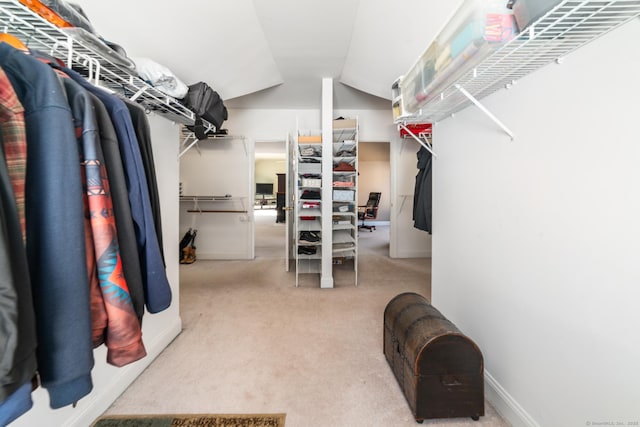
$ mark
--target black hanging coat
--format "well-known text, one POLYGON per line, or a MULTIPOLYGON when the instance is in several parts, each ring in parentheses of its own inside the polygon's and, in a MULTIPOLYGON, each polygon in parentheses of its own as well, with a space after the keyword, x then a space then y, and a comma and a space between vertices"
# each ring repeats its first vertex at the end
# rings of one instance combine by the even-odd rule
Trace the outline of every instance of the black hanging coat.
POLYGON ((417 154, 418 161, 417 164, 419 171, 416 177, 414 196, 413 216, 415 228, 431 233, 432 231, 432 156, 426 148, 421 147, 417 154))

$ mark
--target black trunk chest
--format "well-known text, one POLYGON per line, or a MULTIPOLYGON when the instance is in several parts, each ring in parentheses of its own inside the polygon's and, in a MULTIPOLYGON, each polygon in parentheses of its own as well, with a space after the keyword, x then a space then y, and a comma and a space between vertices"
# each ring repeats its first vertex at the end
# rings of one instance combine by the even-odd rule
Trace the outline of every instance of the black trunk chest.
POLYGON ((484 414, 484 370, 482 354, 476 344, 460 332, 456 326, 448 320, 423 297, 415 293, 404 293, 395 297, 387 304, 384 314, 384 354, 417 421, 436 418, 470 417, 477 419, 484 414))

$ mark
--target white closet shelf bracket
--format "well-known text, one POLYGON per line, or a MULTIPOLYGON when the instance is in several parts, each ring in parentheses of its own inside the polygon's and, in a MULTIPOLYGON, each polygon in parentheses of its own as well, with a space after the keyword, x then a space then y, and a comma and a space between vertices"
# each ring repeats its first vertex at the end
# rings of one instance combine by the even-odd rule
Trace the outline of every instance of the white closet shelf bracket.
POLYGON ((132 96, 130 98, 131 101, 136 101, 140 96, 146 92, 148 88, 146 87, 142 87, 132 96))
POLYGON ((403 123, 398 123, 398 126, 405 131, 431 154, 434 158, 438 157, 436 153, 433 150, 431 145, 427 140, 423 140, 421 139, 417 136, 403 123))
POLYGON ((190 144, 179 153, 178 158, 179 159, 194 146, 195 146, 198 151, 199 154, 201 154, 198 144, 199 140, 195 136, 195 134, 190 134, 192 135, 187 136, 183 142, 182 146, 184 146, 189 143, 189 140, 193 139, 190 144))
POLYGON ((514 140, 515 137, 512 131, 508 128, 492 113, 478 100, 459 84, 455 84, 455 88, 459 91, 473 103, 493 121, 506 133, 510 136, 511 140, 514 140))
MULTIPOLYGON (((242 140, 245 156, 248 156, 248 150, 246 137, 242 136, 228 135, 208 135, 206 139, 200 140, 197 138, 194 132, 187 131, 185 127, 182 133, 184 137, 181 147, 183 147, 182 151, 178 154, 178 160, 188 151, 195 146, 199 154, 201 154, 199 142, 203 141, 222 140, 242 140)), ((205 134, 216 129, 212 124, 205 123, 205 134)))

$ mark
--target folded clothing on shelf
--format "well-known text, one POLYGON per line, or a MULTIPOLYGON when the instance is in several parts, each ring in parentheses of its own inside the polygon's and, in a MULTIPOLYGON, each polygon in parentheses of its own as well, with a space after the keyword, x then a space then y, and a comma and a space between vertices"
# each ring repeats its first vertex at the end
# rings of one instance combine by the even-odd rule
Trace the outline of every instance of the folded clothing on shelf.
POLYGON ((148 58, 134 58, 137 74, 144 80, 148 82, 162 92, 170 96, 181 99, 187 95, 188 89, 187 85, 180 80, 173 72, 166 67, 148 58))
POLYGON ((303 157, 300 159, 300 163, 321 163, 321 160, 315 157, 303 157))
POLYGON ((304 190, 300 198, 303 199, 319 200, 321 199, 321 195, 320 191, 314 190, 304 190))
POLYGON ((321 187, 322 180, 321 179, 313 178, 302 178, 301 183, 302 187, 321 187))
POLYGON ((334 175, 333 180, 333 186, 336 187, 354 187, 355 185, 354 181, 353 176, 349 175, 334 175))
MULTIPOLYGON (((88 48, 92 48, 100 55, 113 64, 130 70, 135 70, 135 65, 132 60, 127 57, 122 48, 119 48, 120 53, 115 50, 104 41, 96 35, 80 27, 64 27, 59 29, 76 41, 88 48)), ((118 45, 112 44, 113 47, 118 45)))
POLYGON ((314 147, 308 146, 302 147, 303 146, 299 147, 300 155, 308 157, 321 156, 321 149, 318 147, 314 147))
POLYGON ((98 53, 115 65, 130 69, 131 70, 135 69, 135 64, 127 56, 123 48, 116 44, 105 40, 97 33, 83 10, 79 5, 63 0, 20 0, 20 2, 49 22, 59 28, 69 36, 76 40, 88 48, 93 48, 98 53))
POLYGON ((346 225, 351 224, 351 220, 349 217, 345 216, 338 215, 334 215, 332 220, 334 225, 346 225))
POLYGON ((518 0, 514 2, 510 2, 513 10, 514 15, 519 31, 522 31, 529 27, 530 25, 559 4, 561 3, 561 0, 538 0, 534 1, 530 0, 518 0))
POLYGON ((303 143, 313 143, 317 144, 322 142, 322 136, 320 135, 299 135, 298 138, 298 143, 302 144, 303 143))
POLYGON ((341 150, 337 152, 336 152, 335 156, 338 157, 355 157, 355 151, 347 150, 341 150))
POLYGON ((333 167, 334 172, 335 171, 344 171, 348 172, 355 171, 355 167, 351 164, 347 162, 342 161, 333 167))
POLYGON ((306 201, 302 203, 302 208, 305 209, 316 209, 320 207, 320 202, 319 202, 306 201))
POLYGON ((355 199, 355 191, 351 190, 333 190, 333 200, 338 201, 354 201, 355 199))
POLYGON ((73 26, 83 28, 87 31, 97 35, 93 27, 80 6, 76 4, 70 3, 64 0, 21 0, 19 1, 48 21, 60 28, 73 26))
POLYGON ((348 204, 340 204, 338 205, 334 205, 333 208, 333 212, 345 213, 350 211, 350 205, 348 204))

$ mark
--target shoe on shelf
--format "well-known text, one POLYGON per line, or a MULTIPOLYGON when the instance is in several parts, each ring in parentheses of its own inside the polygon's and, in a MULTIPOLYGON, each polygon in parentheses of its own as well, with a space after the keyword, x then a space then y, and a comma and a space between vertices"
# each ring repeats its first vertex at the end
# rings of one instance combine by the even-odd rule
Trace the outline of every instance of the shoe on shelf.
POLYGON ((298 246, 298 254, 305 255, 312 255, 316 254, 317 248, 314 246, 298 246))
POLYGON ((301 231, 299 241, 302 243, 317 243, 321 240, 317 232, 307 231, 301 231))

